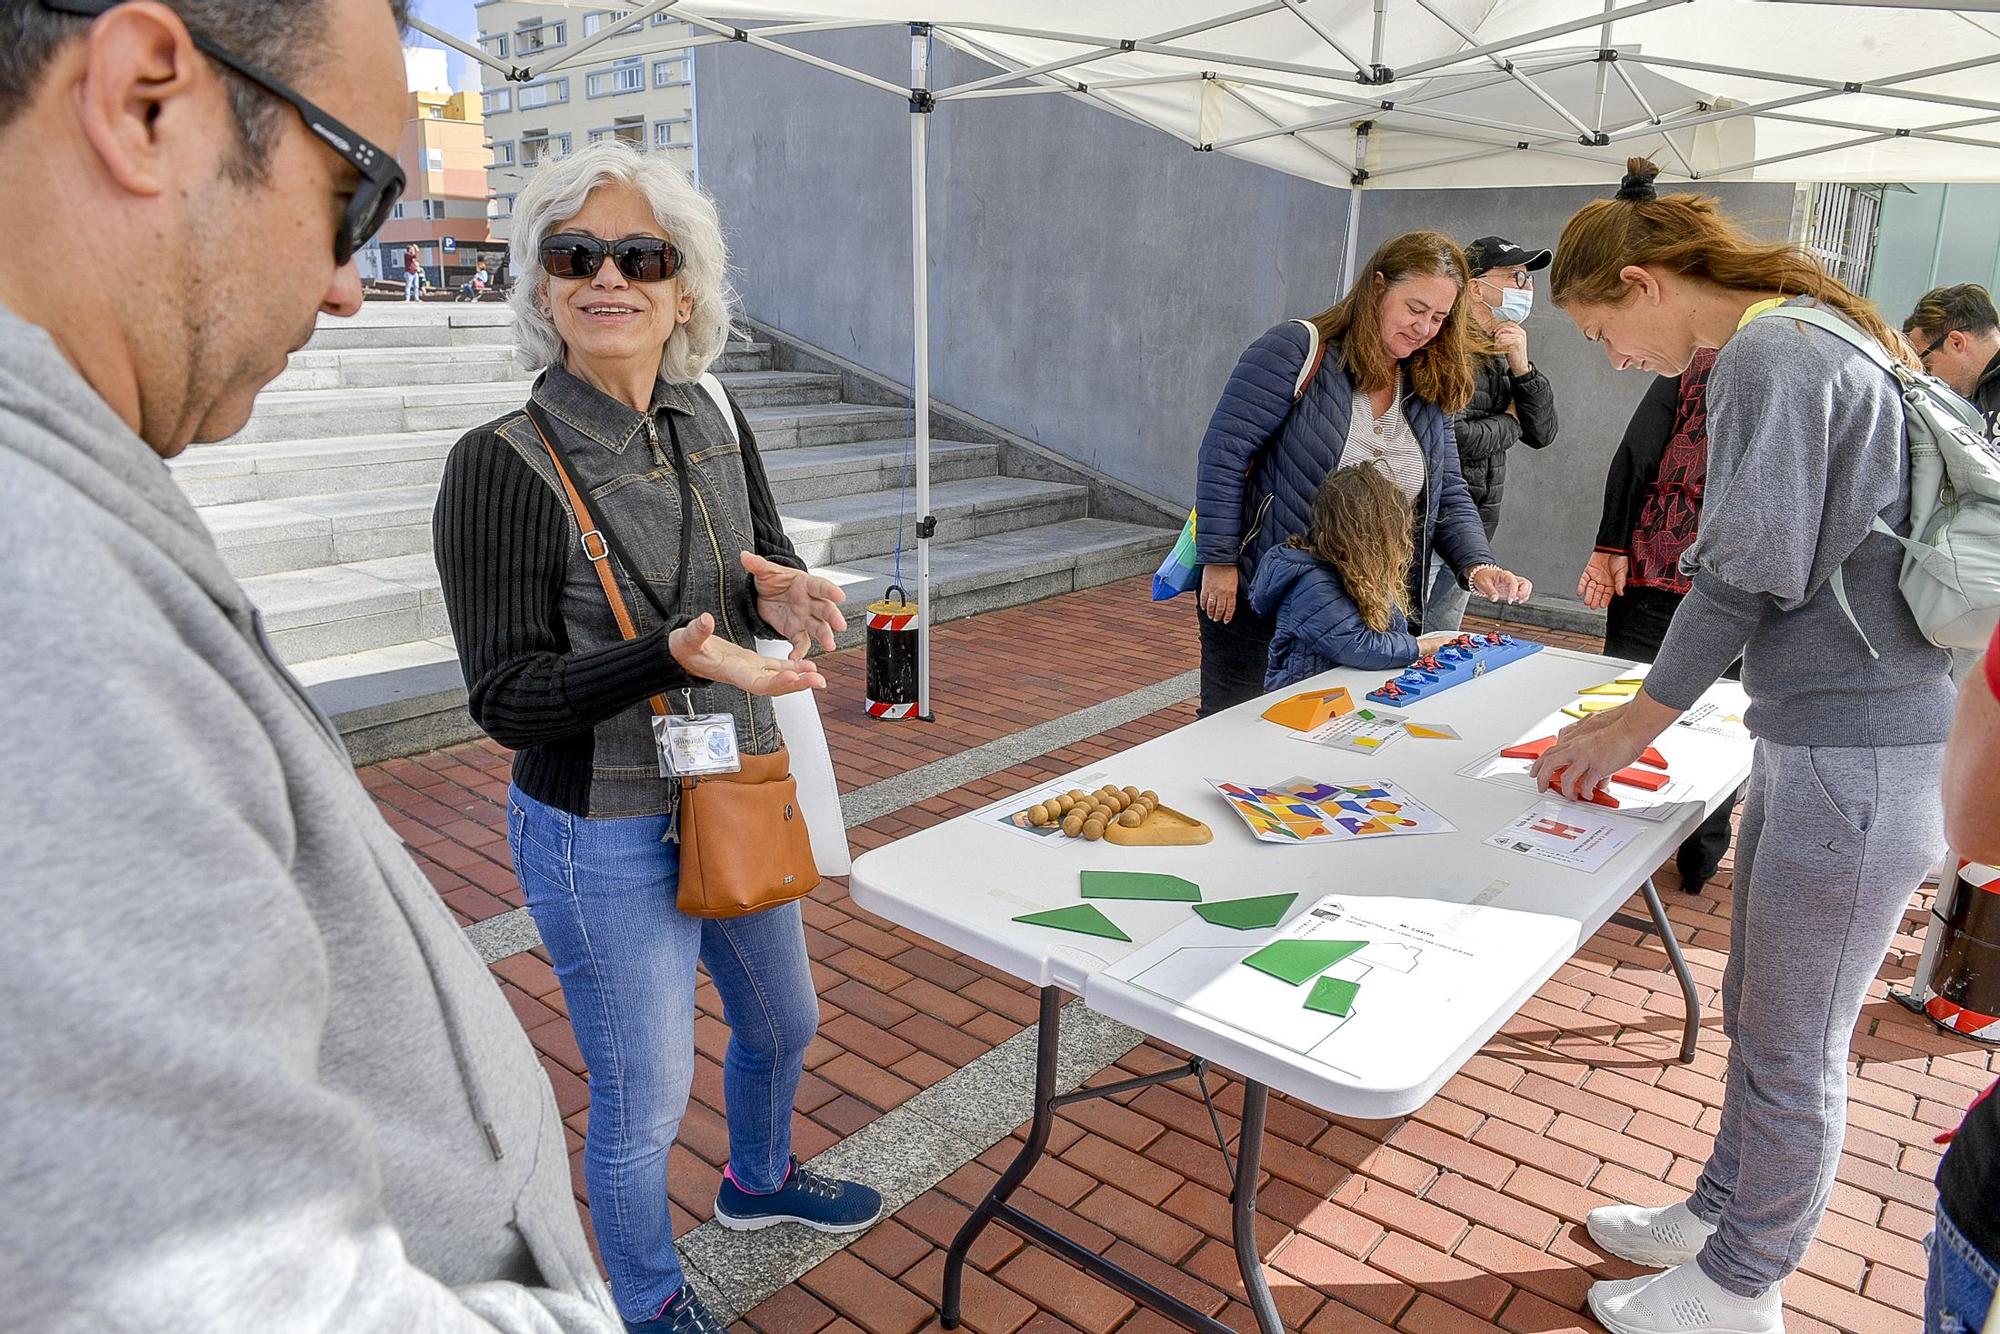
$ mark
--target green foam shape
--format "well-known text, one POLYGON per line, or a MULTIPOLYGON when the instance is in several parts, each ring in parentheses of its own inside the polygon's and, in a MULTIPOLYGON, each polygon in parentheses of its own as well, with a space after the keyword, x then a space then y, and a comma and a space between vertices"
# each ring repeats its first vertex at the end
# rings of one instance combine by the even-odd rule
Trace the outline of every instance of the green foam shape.
POLYGON ((1196 904, 1193 910, 1211 924, 1242 930, 1248 930, 1277 926, 1297 896, 1295 892, 1196 904))
POLYGON ((1299 985, 1366 946, 1368 942, 1346 940, 1288 939, 1273 942, 1245 957, 1244 964, 1294 985, 1299 985))
POLYGON ((1011 919, 1017 922, 1110 939, 1129 942, 1131 939, 1092 904, 1081 904, 1022 915, 1011 919))
POLYGON ((1178 902, 1199 902, 1202 898, 1200 887, 1190 881, 1169 874, 1115 871, 1086 870, 1081 873, 1081 895, 1086 899, 1113 899, 1178 902))
POLYGON ((1336 1016, 1346 1016, 1350 1012, 1360 984, 1354 981, 1330 977, 1319 977, 1305 1003, 1305 1008, 1336 1016))

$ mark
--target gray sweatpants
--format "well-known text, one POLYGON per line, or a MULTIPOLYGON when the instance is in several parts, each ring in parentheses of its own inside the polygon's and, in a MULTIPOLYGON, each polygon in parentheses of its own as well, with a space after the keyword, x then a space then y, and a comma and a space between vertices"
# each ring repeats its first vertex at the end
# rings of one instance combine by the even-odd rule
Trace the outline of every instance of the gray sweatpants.
POLYGON ((1847 1061, 1851 1031, 1910 897, 1944 849, 1940 793, 1943 744, 1866 749, 1782 746, 1759 740, 1737 844, 1731 950, 1723 981, 1723 1028, 1732 1043, 1719 1131, 1689 1205, 1697 1217, 1719 1227, 1697 1258, 1702 1270, 1725 1290, 1755 1297, 1797 1268, 1819 1225, 1832 1189, 1845 1131, 1847 1061))

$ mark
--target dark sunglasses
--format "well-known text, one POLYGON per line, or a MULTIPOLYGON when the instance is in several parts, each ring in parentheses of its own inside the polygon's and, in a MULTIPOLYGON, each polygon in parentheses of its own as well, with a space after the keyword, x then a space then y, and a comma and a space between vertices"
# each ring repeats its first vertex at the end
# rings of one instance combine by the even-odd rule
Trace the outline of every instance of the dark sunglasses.
POLYGON ((678 249, 663 239, 648 237, 633 237, 611 242, 583 233, 562 233, 547 238, 540 244, 539 253, 542 266, 549 275, 560 278, 591 278, 598 273, 608 256, 625 278, 636 282, 654 282, 672 279, 681 269, 684 260, 678 249))
MULTIPOLYGON (((394 157, 275 78, 251 66, 197 31, 189 28, 189 36, 197 49, 270 95, 292 106, 315 137, 357 170, 362 180, 348 202, 334 245, 335 263, 345 265, 386 222, 406 186, 406 175, 394 157)), ((97 18, 126 0, 38 0, 44 9, 85 18, 97 18)))
POLYGON ((1932 355, 1944 345, 1953 331, 1948 330, 1941 334, 1924 349, 1918 353, 1920 363, 1928 370, 1928 362, 1932 355))

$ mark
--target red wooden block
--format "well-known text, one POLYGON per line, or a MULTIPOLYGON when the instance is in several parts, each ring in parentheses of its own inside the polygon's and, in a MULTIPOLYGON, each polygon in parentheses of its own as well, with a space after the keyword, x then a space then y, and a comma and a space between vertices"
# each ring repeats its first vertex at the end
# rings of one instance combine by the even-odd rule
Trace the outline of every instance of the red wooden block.
POLYGON ((1611 781, 1641 788, 1651 791, 1658 791, 1672 781, 1670 775, 1663 772, 1652 772, 1635 768, 1627 768, 1612 775, 1611 781))

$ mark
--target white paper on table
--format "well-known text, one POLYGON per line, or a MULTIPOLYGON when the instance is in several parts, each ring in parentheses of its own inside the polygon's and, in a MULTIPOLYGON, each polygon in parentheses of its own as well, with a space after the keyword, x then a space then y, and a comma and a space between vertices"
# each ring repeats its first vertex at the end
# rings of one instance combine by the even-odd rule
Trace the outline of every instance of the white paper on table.
MULTIPOLYGON (((1608 780, 1603 789, 1619 801, 1618 813, 1653 822, 1661 821, 1679 813, 1683 803, 1699 802, 1693 784, 1680 780, 1672 780, 1657 792, 1608 780)), ((1531 772, 1534 761, 1504 757, 1496 750, 1458 771, 1461 776, 1488 781, 1531 793, 1538 789, 1531 772)), ((1585 810, 1609 810, 1595 803, 1572 801, 1552 791, 1542 795, 1585 810)))
POLYGON ((1046 846, 1061 846, 1085 841, 1069 838, 1062 833, 1059 823, 1046 826, 1034 826, 1027 821, 1026 813, 1034 806, 1059 797, 1073 789, 1092 792, 1108 781, 1102 771, 1093 771, 1053 780, 1015 795, 1003 798, 973 812, 973 818, 1046 846))
POLYGON ((1601 809, 1562 800, 1544 800, 1538 802, 1484 841, 1487 845, 1514 851, 1570 869, 1596 873, 1636 838, 1642 828, 1630 820, 1597 812, 1601 809))
POLYGON ((1706 734, 1737 740, 1748 740, 1751 736, 1741 715, 1724 711, 1713 700, 1698 703, 1676 721, 1675 725, 1706 734))
POLYGON ((1368 710, 1372 717, 1365 718, 1357 711, 1331 719, 1317 728, 1296 735, 1298 739, 1325 746, 1365 754, 1373 754, 1405 735, 1402 715, 1368 710))

